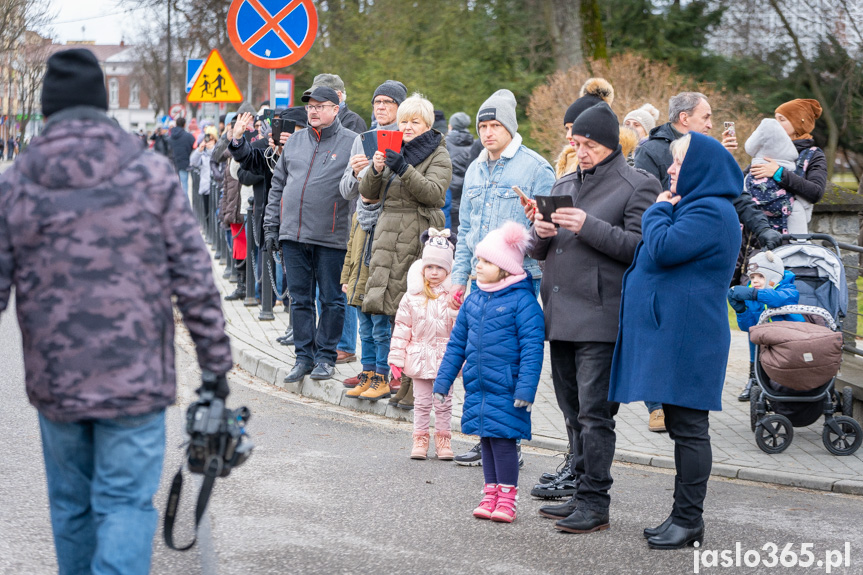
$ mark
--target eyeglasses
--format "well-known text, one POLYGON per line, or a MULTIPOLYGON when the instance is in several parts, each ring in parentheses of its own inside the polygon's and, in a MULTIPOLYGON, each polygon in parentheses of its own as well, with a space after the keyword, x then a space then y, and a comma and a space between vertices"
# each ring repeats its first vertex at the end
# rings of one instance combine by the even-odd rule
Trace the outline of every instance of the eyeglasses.
POLYGON ((375 107, 391 105, 399 105, 394 100, 388 99, 378 99, 374 101, 373 102, 373 106, 375 107))
POLYGON ((331 104, 327 105, 326 104, 322 105, 306 105, 305 108, 307 112, 319 112, 329 107, 334 107, 336 106, 331 104))

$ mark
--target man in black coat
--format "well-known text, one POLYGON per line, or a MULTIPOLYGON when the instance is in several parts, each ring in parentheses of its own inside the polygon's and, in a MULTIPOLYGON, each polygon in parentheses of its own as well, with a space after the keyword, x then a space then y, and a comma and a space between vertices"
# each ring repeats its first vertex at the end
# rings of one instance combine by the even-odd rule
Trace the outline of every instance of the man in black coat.
POLYGON ((459 223, 459 212, 465 174, 471 161, 471 148, 474 142, 473 136, 467 131, 470 124, 470 116, 463 112, 457 112, 450 117, 446 139, 446 145, 451 159, 453 171, 451 183, 447 191, 447 203, 444 207, 445 214, 448 218, 448 226, 451 231, 451 238, 457 238, 459 223))
POLYGON ((619 120, 609 106, 603 101, 582 112, 572 125, 572 135, 577 144, 578 169, 556 181, 550 195, 571 197, 573 208, 559 207, 551 216, 551 223, 537 214, 532 229, 532 246, 527 255, 545 262, 541 287, 547 339, 550 343, 552 374, 556 397, 563 413, 572 450, 571 468, 576 477, 576 493, 567 503, 540 508, 541 515, 558 519, 555 528, 572 533, 587 533, 608 528, 612 463, 616 440, 614 419, 619 405, 608 400, 610 374, 618 327, 623 275, 633 260, 636 248, 641 239, 641 220, 643 212, 654 203, 661 190, 658 180, 628 165, 619 145, 619 120))
POLYGON ((175 168, 178 173, 182 187, 188 197, 188 171, 190 160, 190 156, 193 150, 195 144, 195 140, 194 136, 185 130, 185 118, 181 117, 176 120, 176 126, 171 131, 168 140, 172 152, 172 156, 175 168))
MULTIPOLYGON (((667 171, 673 162, 670 147, 671 142, 692 131, 708 135, 712 127, 712 111, 705 95, 697 92, 683 92, 672 97, 669 101, 669 121, 651 130, 648 140, 640 144, 635 151, 635 167, 648 172, 659 180, 664 191, 669 188, 669 177, 667 171)), ((762 211, 755 205, 749 192, 745 191, 733 201, 739 219, 746 229, 754 235, 762 247, 772 249, 781 243, 781 235, 770 227, 762 211)), ((737 148, 737 141, 735 136, 724 133, 722 143, 730 152, 737 148)), ((740 184, 741 190, 744 184, 741 180, 740 184)))

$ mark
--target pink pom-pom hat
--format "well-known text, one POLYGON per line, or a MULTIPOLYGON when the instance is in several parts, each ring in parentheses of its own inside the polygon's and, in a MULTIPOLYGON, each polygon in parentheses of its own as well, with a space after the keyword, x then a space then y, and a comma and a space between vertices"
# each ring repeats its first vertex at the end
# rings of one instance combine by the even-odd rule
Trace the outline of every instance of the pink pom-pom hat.
POLYGON ((529 234, 526 228, 522 225, 513 221, 507 221, 499 228, 492 231, 481 241, 477 245, 475 249, 475 255, 514 275, 524 274, 523 264, 524 256, 529 244, 529 234))

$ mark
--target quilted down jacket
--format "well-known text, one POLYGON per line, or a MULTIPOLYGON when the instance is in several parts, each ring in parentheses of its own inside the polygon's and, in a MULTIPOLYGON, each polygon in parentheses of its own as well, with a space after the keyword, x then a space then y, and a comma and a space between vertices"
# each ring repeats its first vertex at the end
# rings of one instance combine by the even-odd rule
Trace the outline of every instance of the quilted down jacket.
POLYGON ((449 296, 453 287, 449 278, 432 290, 438 295, 437 299, 429 299, 424 295, 423 266, 422 260, 416 260, 408 271, 408 290, 401 300, 395 319, 395 323, 391 340, 388 363, 403 368, 404 373, 413 378, 434 379, 446 349, 457 314, 449 305, 449 296))
POLYGON ((529 273, 525 279, 510 287, 497 292, 472 291, 466 300, 459 313, 434 385, 434 393, 447 394, 462 365, 465 391, 461 429, 463 433, 487 437, 518 439, 531 439, 530 413, 524 408, 515 408, 513 404, 515 398, 534 403, 542 365, 545 327, 543 313, 533 290, 532 278, 529 273))

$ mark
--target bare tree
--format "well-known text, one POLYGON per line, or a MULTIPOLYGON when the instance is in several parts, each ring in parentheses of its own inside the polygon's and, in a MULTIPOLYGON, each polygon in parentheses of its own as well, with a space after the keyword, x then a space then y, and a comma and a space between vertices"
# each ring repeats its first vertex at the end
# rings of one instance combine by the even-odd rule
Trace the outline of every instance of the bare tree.
MULTIPOLYGON (((12 65, 15 75, 14 80, 17 93, 21 117, 20 126, 20 134, 25 134, 27 126, 36 111, 41 108, 41 88, 47 60, 50 55, 52 42, 50 38, 44 38, 34 32, 26 31, 23 36, 23 43, 19 45, 12 65)), ((22 136, 22 148, 24 144, 22 136)))
POLYGON ((0 0, 0 54, 12 51, 20 44, 26 31, 44 31, 52 15, 48 2, 44 0, 0 0))
POLYGON ((832 176, 839 136, 839 129, 830 104, 822 90, 820 80, 803 50, 799 37, 786 16, 778 0, 768 0, 771 6, 779 18, 785 31, 791 39, 797 56, 804 71, 813 93, 822 106, 822 117, 827 124, 828 142, 825 151, 827 161, 828 179, 832 176))

